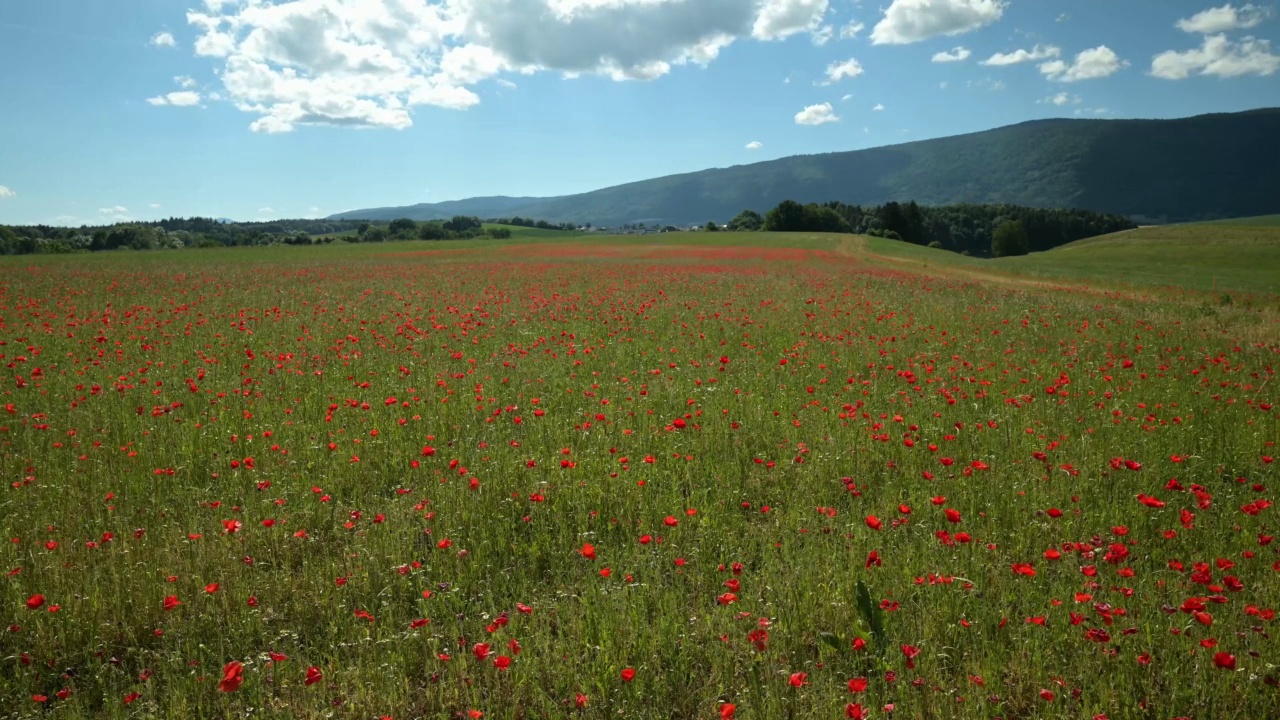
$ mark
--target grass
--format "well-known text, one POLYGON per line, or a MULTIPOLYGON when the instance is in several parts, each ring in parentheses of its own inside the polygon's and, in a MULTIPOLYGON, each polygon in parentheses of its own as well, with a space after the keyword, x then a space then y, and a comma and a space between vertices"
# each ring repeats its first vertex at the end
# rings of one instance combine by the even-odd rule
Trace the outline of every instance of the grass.
POLYGON ((1280 292, 1280 227, 1256 226, 1217 226, 1208 224, 1150 227, 1077 241, 1049 251, 1018 257, 991 259, 972 258, 945 251, 876 238, 861 238, 849 245, 854 253, 879 263, 919 269, 926 266, 934 272, 956 271, 967 275, 1085 285, 1107 289, 1152 290, 1217 299, 1223 294, 1237 295, 1247 300, 1268 303, 1280 292))
POLYGON ((1277 703, 1274 610, 1280 603, 1274 500, 1279 432, 1274 326, 1243 330, 1182 301, 980 281, 964 274, 993 263, 847 235, 703 234, 285 247, 0 259, 0 354, 7 366, 0 417, 0 459, 8 484, 0 499, 0 717, 473 718, 849 717, 1074 718, 1269 717, 1277 703))
POLYGON ((1213 221, 1200 224, 1209 225, 1251 226, 1260 226, 1269 227, 1280 226, 1280 214, 1270 215, 1235 218, 1213 221))

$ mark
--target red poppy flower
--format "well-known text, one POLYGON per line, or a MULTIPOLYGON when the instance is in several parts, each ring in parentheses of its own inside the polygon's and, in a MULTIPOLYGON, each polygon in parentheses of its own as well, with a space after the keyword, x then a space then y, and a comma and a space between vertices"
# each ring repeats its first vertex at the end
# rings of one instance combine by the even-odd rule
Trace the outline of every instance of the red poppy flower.
POLYGON ((807 679, 807 673, 803 672, 795 672, 790 675, 788 681, 791 686, 798 688, 808 684, 807 679))
POLYGON ((861 705, 857 703, 848 703, 845 708, 845 717, 850 720, 864 720, 868 716, 861 705))
POLYGON ((175 595, 165 596, 163 603, 163 609, 166 611, 170 611, 182 604, 180 600, 175 595))
POLYGON ((45 604, 46 598, 41 594, 36 594, 29 597, 26 602, 26 607, 30 610, 34 610, 38 609, 45 604))
POLYGON ((629 667, 625 668, 621 671, 621 679, 625 682, 631 682, 634 678, 636 674, 635 670, 629 667))
POLYGON ((1214 655, 1213 661, 1215 666, 1222 669, 1231 670, 1235 670, 1236 666, 1236 659, 1234 655, 1226 652, 1219 652, 1214 655))
POLYGON ((233 692, 239 689, 243 682, 243 671, 244 667, 242 663, 238 661, 231 661, 224 666, 222 677, 217 688, 222 692, 233 692))
POLYGON ((319 682, 324 678, 321 672, 316 666, 311 666, 306 669, 306 673, 304 683, 307 687, 319 682))

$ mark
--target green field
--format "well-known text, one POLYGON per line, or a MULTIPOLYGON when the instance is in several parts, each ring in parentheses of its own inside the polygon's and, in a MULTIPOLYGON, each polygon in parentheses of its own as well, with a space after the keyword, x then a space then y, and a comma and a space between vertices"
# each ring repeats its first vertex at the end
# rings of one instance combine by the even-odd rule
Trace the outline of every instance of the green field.
POLYGON ((822 234, 720 233, 286 246, 0 258, 0 406, 0 612, 0 717, 361 719, 698 718, 1266 718, 1277 708, 1280 544, 1274 542, 1280 430, 1276 306, 1262 304, 1261 271, 1277 262, 1269 234, 1185 228, 1144 230, 1023 258, 986 261, 875 238, 822 234), (1209 294, 1160 289, 1209 274, 1258 304, 1208 307, 1209 294), (1137 257, 1150 264, 1139 273, 1107 274, 1137 257), (1255 269, 1230 261, 1252 247, 1255 269))
POLYGON ((1261 223, 1234 225, 1203 224, 1149 227, 1078 241, 1048 251, 1017 257, 982 259, 876 238, 859 239, 857 249, 874 260, 938 272, 952 271, 986 276, 1090 286, 1102 289, 1149 290, 1180 294, 1263 296, 1280 294, 1280 227, 1261 223))

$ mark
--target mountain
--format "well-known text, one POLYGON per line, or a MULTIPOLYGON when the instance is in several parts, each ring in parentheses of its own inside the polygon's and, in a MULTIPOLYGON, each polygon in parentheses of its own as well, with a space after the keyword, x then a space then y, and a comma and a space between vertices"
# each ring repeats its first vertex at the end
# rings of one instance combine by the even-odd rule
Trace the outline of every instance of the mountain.
POLYGON ((358 210, 335 215, 333 219, 439 219, 461 214, 488 217, 517 215, 529 218, 610 226, 637 222, 682 225, 729 219, 745 208, 764 212, 785 199, 818 203, 834 200, 863 205, 913 200, 926 205, 965 203, 1004 203, 1037 207, 1079 208, 1126 215, 1149 224, 1280 213, 1280 108, 1164 120, 1053 119, 1030 121, 987 131, 863 150, 787 157, 771 161, 662 177, 574 195, 546 198, 489 197, 404 207, 358 210))

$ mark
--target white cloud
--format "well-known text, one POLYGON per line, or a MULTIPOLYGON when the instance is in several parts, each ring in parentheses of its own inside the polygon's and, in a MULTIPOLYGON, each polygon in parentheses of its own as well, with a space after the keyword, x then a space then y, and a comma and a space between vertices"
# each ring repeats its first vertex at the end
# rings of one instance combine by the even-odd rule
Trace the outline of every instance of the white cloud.
POLYGON ((1042 104, 1052 104, 1059 107, 1070 104, 1079 104, 1083 101, 1079 95, 1072 95, 1066 92, 1059 92, 1059 93, 1039 101, 1038 102, 1042 104))
POLYGON ((843 101, 847 101, 853 97, 853 95, 851 94, 847 94, 843 96, 842 96, 841 100, 843 101))
POLYGON ((198 92, 188 91, 178 91, 159 96, 146 99, 149 104, 157 106, 175 106, 184 107, 198 105, 201 100, 201 96, 198 92))
POLYGON ((811 32, 810 37, 813 44, 820 47, 824 46, 834 37, 834 28, 830 25, 824 25, 819 28, 811 32))
POLYGON ((1077 54, 1070 64, 1060 60, 1043 63, 1039 67, 1041 73, 1051 80, 1062 82, 1074 82, 1084 80, 1104 78, 1114 74, 1124 67, 1128 66, 1129 62, 1121 59, 1107 46, 1103 45, 1096 48, 1085 50, 1077 54))
POLYGON ((762 148, 763 144, 758 141, 753 141, 748 143, 745 147, 749 150, 757 150, 762 148))
POLYGON ((157 33, 150 38, 149 44, 156 47, 176 47, 176 41, 174 36, 170 33, 166 31, 157 33))
POLYGON ((1231 42, 1225 35, 1220 34, 1205 37, 1200 48, 1179 52, 1170 50, 1156 55, 1152 60, 1151 74, 1159 79, 1182 80, 1193 74, 1227 78, 1245 75, 1269 76, 1280 70, 1280 56, 1271 52, 1269 41, 1247 37, 1238 42, 1231 42))
POLYGON ((263 207, 258 210, 258 213, 262 215, 271 215, 276 213, 272 208, 268 207, 263 207))
POLYGON ((840 28, 840 39, 855 39, 865 28, 865 24, 857 21, 851 21, 840 28))
POLYGON ((883 104, 878 103, 871 109, 874 111, 882 111, 886 108, 883 104))
POLYGON ((826 70, 827 81, 823 84, 832 84, 846 78, 853 78, 865 72, 859 62, 854 57, 842 62, 831 63, 826 70))
MULTIPOLYGON (((818 27, 828 8, 828 0, 764 0, 752 28, 752 36, 761 40, 770 40, 783 38, 798 32, 814 30, 818 27)), ((704 0, 699 3, 663 3, 669 5, 703 5, 708 6, 729 4, 718 0, 704 0)), ((608 0, 577 0, 588 2, 599 2, 608 0)), ((649 4, 643 0, 639 0, 635 4, 649 4)), ((753 3, 733 3, 739 5, 749 5, 753 3)), ((560 0, 571 2, 576 0, 560 0)))
POLYGON ((1066 12, 1060 14, 1055 18, 1055 22, 1060 23, 1068 22, 1071 16, 1066 12))
POLYGON ((1271 9, 1250 4, 1237 8, 1228 3, 1222 6, 1207 9, 1188 18, 1180 19, 1175 25, 1182 31, 1190 33, 1215 34, 1230 30, 1249 29, 1258 26, 1271 15, 1271 9))
POLYGON ((796 114, 794 119, 796 124, 807 125, 818 125, 840 121, 839 116, 835 114, 834 110, 830 102, 807 106, 796 114))
POLYGON ((1076 109, 1073 114, 1077 116, 1092 115, 1103 115, 1112 114, 1112 111, 1104 107, 1100 107, 1096 108, 1086 108, 1076 109))
POLYGON ((411 110, 422 105, 462 110, 481 102, 471 86, 504 73, 557 72, 569 77, 593 73, 617 80, 651 80, 684 65, 708 65, 726 47, 739 39, 774 40, 809 31, 820 44, 834 32, 823 24, 830 0, 275 0, 204 0, 203 7, 187 11, 187 22, 199 32, 193 48, 197 56, 221 59, 224 95, 242 111, 258 116, 250 127, 263 132, 287 132, 299 125, 320 124, 359 127, 404 128, 412 125, 411 110))
POLYGON ((176 76, 174 79, 175 84, 184 89, 190 89, 196 87, 197 83, 193 78, 186 76, 176 76))
POLYGON ((110 222, 126 222, 132 219, 127 208, 118 205, 105 208, 100 208, 99 212, 102 217, 99 221, 110 222))
POLYGON ((964 47, 957 47, 949 51, 944 51, 936 53, 932 57, 932 62, 937 63, 961 62, 967 60, 972 54, 970 50, 964 47))
POLYGON ((148 206, 152 209, 161 209, 162 205, 158 203, 152 203, 148 206))
POLYGON ((966 33, 998 21, 1002 17, 1006 4, 1005 0, 893 0, 873 30, 871 36, 873 44, 907 44, 921 41, 938 36, 951 36, 966 33))
POLYGON ((986 60, 979 64, 990 66, 1005 66, 1060 57, 1062 49, 1051 45, 1043 46, 1037 45, 1030 50, 1018 49, 1010 53, 996 53, 986 60))
POLYGON ((6 186, 0 185, 0 199, 16 197, 16 193, 6 186))
POLYGON ((985 89, 993 92, 1003 90, 1007 87, 1005 82, 986 77, 978 80, 971 80, 966 83, 966 87, 985 89))

